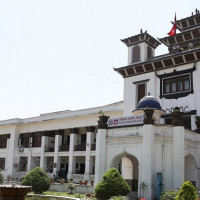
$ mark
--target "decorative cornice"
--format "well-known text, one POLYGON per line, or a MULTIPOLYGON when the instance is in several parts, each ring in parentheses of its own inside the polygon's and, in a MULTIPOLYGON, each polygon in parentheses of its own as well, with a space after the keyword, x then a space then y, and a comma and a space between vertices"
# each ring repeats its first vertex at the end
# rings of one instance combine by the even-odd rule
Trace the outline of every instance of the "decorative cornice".
POLYGON ((158 70, 175 67, 186 64, 198 62, 200 59, 200 48, 196 48, 196 49, 184 51, 176 54, 169 54, 161 56, 155 57, 151 59, 144 62, 138 63, 123 67, 119 68, 114 68, 114 70, 118 72, 124 78, 135 76, 141 74, 158 71, 158 70))
POLYGON ((155 49, 156 48, 161 44, 159 41, 146 32, 142 33, 141 33, 137 35, 126 38, 125 39, 121 39, 121 41, 129 47, 130 46, 136 45, 140 43, 145 42, 153 48, 155 49))

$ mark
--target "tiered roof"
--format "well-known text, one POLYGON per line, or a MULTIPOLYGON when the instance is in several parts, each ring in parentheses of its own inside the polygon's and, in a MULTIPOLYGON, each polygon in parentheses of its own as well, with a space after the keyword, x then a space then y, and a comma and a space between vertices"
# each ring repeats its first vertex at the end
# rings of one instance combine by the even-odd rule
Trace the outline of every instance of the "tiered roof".
POLYGON ((192 63, 199 61, 200 61, 200 48, 196 48, 192 50, 186 50, 179 53, 173 54, 167 54, 160 56, 155 57, 144 62, 142 62, 119 68, 114 68, 115 72, 116 71, 125 78, 128 77, 146 73, 163 69, 177 66, 185 64, 192 63))
MULTIPOLYGON (((177 27, 182 32, 174 36, 170 36, 158 39, 169 48, 169 54, 167 54, 151 58, 143 62, 139 62, 126 66, 119 68, 114 68, 114 70, 118 72, 124 78, 153 71, 156 71, 161 69, 173 67, 181 65, 190 63, 194 63, 200 60, 200 14, 198 10, 196 10, 196 14, 186 18, 177 21, 177 27)), ((145 34, 154 39, 154 44, 155 49, 159 44, 159 42, 151 36, 145 32, 138 35, 127 38, 121 41, 128 46, 134 45, 143 41, 141 35, 145 34)))
POLYGON ((131 46, 144 42, 146 43, 155 49, 156 48, 161 44, 160 42, 146 32, 145 30, 144 34, 141 29, 141 33, 137 35, 126 38, 121 40, 124 44, 125 43, 128 47, 131 46))
POLYGON ((179 49, 179 51, 190 48, 200 45, 200 14, 198 10, 196 10, 196 14, 191 16, 177 21, 177 28, 182 32, 174 36, 170 36, 159 39, 160 41, 168 47, 169 47, 169 52, 174 53, 175 50, 179 49))

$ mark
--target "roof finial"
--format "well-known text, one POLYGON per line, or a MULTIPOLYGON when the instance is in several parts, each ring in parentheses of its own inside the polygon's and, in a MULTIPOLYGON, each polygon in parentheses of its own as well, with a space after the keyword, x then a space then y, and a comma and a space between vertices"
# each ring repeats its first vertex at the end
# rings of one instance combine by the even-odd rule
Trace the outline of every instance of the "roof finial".
POLYGON ((140 31, 140 34, 144 33, 143 32, 142 28, 140 31))
POLYGON ((196 7, 195 13, 196 11, 196 15, 198 13, 198 9, 196 7))

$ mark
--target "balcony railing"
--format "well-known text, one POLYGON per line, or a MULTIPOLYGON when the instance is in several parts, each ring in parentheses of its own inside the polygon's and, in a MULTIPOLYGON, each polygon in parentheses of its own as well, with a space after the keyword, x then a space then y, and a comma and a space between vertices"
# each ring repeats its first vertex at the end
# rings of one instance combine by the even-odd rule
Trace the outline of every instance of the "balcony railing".
POLYGON ((91 151, 95 151, 96 149, 96 144, 91 144, 91 151))
POLYGON ((59 146, 59 151, 69 151, 69 144, 68 146, 64 145, 63 146, 59 146))
POLYGON ((45 152, 54 152, 54 147, 49 146, 45 146, 45 152))
POLYGON ((86 151, 86 145, 75 145, 75 146, 74 150, 77 151, 86 151))

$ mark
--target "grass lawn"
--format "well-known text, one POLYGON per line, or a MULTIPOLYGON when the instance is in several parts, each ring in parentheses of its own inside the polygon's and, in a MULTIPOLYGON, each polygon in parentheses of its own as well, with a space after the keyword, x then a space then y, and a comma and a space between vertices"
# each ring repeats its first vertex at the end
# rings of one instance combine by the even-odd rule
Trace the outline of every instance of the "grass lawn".
MULTIPOLYGON (((70 194, 66 192, 57 192, 51 191, 47 191, 42 193, 44 194, 42 195, 47 195, 62 196, 69 197, 80 198, 84 198, 87 196, 84 194, 80 194, 76 193, 74 194, 70 194)), ((26 197, 25 200, 39 200, 37 199, 45 200, 49 200, 52 198, 48 197, 36 197, 32 196, 30 197, 26 197)), ((96 200, 96 198, 91 198, 91 200, 96 200)), ((35 194, 32 192, 30 193, 28 194, 35 194)))

